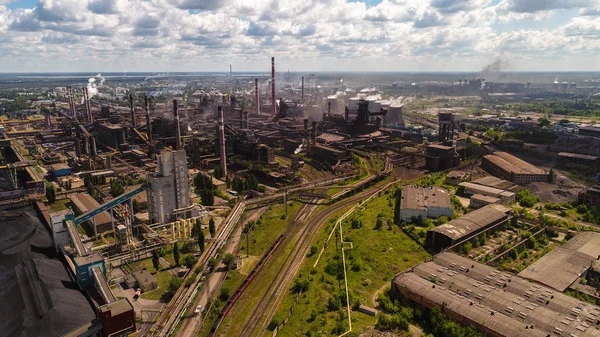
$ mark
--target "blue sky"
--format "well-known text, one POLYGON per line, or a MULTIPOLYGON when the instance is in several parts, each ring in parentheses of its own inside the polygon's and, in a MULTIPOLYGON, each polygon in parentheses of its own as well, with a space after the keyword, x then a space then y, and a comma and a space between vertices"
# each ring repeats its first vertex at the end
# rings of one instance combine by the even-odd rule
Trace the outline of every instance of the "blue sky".
POLYGON ((0 57, 0 72, 35 71, 226 71, 230 63, 238 70, 268 70, 270 56, 275 56, 284 69, 303 71, 476 71, 499 59, 505 70, 522 71, 541 71, 600 70, 597 56, 600 51, 600 0, 288 0, 284 1, 264 0, 0 0, 0 42, 4 49, 0 57))

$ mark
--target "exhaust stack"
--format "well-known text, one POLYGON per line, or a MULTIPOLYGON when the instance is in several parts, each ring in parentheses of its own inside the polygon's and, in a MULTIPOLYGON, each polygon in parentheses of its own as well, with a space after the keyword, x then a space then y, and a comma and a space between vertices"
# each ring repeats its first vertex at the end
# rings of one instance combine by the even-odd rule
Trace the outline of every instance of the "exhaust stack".
POLYGON ((152 131, 150 113, 150 106, 149 97, 147 96, 145 96, 145 100, 146 120, 146 125, 147 129, 148 141, 152 141, 152 131))
POLYGON ((301 83, 301 103, 304 104, 304 76, 302 76, 301 83))
POLYGON ((316 144, 316 128, 317 122, 313 120, 312 123, 312 145, 315 146, 316 144))
POLYGON ((240 122, 240 129, 244 129, 245 125, 244 120, 244 112, 241 108, 239 112, 240 122))
POLYGON ((219 134, 220 164, 224 171, 224 176, 226 177, 227 175, 226 158, 226 147, 225 142, 224 123, 222 106, 218 106, 218 122, 219 134))
POLYGON ((243 118, 244 122, 245 127, 244 125, 245 130, 246 129, 249 129, 249 125, 248 112, 247 110, 244 110, 244 120, 243 118))
POLYGON ((256 110, 256 114, 258 115, 260 114, 260 110, 259 93, 259 89, 258 78, 255 78, 255 98, 256 110))
POLYGON ((178 109, 178 104, 176 99, 174 99, 173 102, 173 108, 174 116, 175 128, 176 136, 175 134, 176 139, 175 146, 175 150, 178 151, 181 149, 181 137, 179 120, 178 109))
POLYGON ((69 85, 69 87, 67 87, 68 97, 69 104, 71 116, 75 118, 75 109, 73 97, 72 93, 72 89, 69 85))
POLYGON ((309 153, 310 155, 311 151, 310 132, 308 128, 308 119, 304 119, 304 125, 306 144, 306 151, 308 155, 309 153))
POLYGON ((130 99, 130 106, 131 122, 131 126, 132 128, 136 128, 135 111, 134 101, 134 97, 133 94, 130 94, 129 101, 130 99))
POLYGON ((275 74, 275 57, 272 57, 272 69, 271 73, 272 77, 272 84, 271 82, 272 87, 271 94, 272 102, 271 107, 272 117, 276 117, 276 96, 275 98, 276 93, 275 74))

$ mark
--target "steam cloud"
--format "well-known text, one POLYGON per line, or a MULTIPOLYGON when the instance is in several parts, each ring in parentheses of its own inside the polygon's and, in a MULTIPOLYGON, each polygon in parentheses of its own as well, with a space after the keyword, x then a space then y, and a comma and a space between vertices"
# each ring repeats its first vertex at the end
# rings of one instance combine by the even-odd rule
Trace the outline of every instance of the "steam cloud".
POLYGON ((98 94, 98 89, 96 89, 104 84, 105 79, 100 73, 93 77, 88 79, 87 90, 88 90, 88 94, 90 99, 94 96, 98 94), (97 83, 95 82, 100 81, 97 83))

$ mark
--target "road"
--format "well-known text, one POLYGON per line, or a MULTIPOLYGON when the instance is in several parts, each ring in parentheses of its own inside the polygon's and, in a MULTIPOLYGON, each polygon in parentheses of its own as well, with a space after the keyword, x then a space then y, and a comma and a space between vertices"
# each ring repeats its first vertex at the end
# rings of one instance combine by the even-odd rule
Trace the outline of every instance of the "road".
MULTIPOLYGON (((221 261, 214 270, 206 279, 198 297, 190 307, 194 308, 202 304, 203 311, 207 309, 210 299, 216 297, 227 275, 227 270, 221 261)), ((195 315, 182 319, 182 326, 176 335, 182 337, 189 337, 196 336, 202 325, 203 315, 195 315)), ((244 226, 238 226, 223 250, 222 255, 229 253, 234 254, 238 252, 240 242, 242 238, 242 231, 244 226)), ((246 222, 255 221, 267 210, 267 206, 251 211, 246 222)))
MULTIPOLYGON (((264 276, 274 264, 274 260, 270 260, 259 273, 251 285, 253 289, 249 289, 236 304, 230 313, 232 322, 244 322, 243 329, 236 335, 246 337, 263 335, 270 321, 290 286, 314 238, 323 224, 332 216, 365 198, 380 192, 383 187, 378 187, 361 192, 326 208, 304 224, 300 221, 290 226, 286 237, 278 249, 280 253, 292 244, 292 251, 284 257, 284 261, 276 272, 273 281, 266 283, 262 281, 264 276), (249 295, 253 291, 259 291, 263 294, 260 299, 252 305, 251 310, 242 312, 240 309, 247 300, 249 295)), ((236 334, 230 330, 233 326, 223 326, 218 330, 216 335, 225 336, 231 336, 236 334)))

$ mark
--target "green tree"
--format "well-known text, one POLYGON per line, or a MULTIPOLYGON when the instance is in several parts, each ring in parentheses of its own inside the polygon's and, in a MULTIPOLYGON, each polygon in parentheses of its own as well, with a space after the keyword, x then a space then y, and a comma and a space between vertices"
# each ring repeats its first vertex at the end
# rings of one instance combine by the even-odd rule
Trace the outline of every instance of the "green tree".
POLYGON ((299 276, 295 281, 293 286, 291 290, 297 293, 300 292, 305 292, 308 290, 310 282, 309 281, 309 280, 301 276, 299 276))
POLYGON ((155 250, 153 250, 152 253, 152 261, 153 267, 154 267, 156 271, 158 271, 160 267, 159 258, 160 258, 158 252, 155 250))
POLYGON ((173 249, 173 257, 175 261, 176 265, 176 266, 180 266, 180 258, 179 247, 177 242, 175 242, 173 249))
POLYGON ((194 254, 190 254, 186 256, 185 257, 183 260, 183 265, 190 269, 192 269, 196 263, 197 261, 197 259, 192 255, 194 254))
POLYGON ((111 181, 110 188, 111 194, 113 197, 117 197, 124 193, 124 189, 123 184, 122 182, 116 179, 115 179, 111 181))
POLYGON ((198 231, 198 235, 197 237, 198 241, 198 245, 201 252, 204 252, 205 246, 205 237, 203 232, 201 228, 198 231))
POLYGON ((215 268, 218 262, 218 260, 216 258, 212 257, 207 261, 207 265, 212 271, 215 268))
POLYGON ((380 217, 378 217, 376 221, 375 229, 377 230, 381 230, 383 225, 383 219, 380 217))
POLYGON ((233 254, 229 253, 225 254, 222 260, 222 262, 226 267, 228 269, 232 269, 234 260, 235 260, 235 256, 233 254))
POLYGON ((48 184, 46 187, 46 197, 48 201, 50 204, 54 204, 56 201, 56 190, 53 184, 48 184))
POLYGON ((214 237, 215 233, 216 233, 215 222, 214 218, 212 216, 209 221, 209 232, 211 235, 211 237, 214 237))

